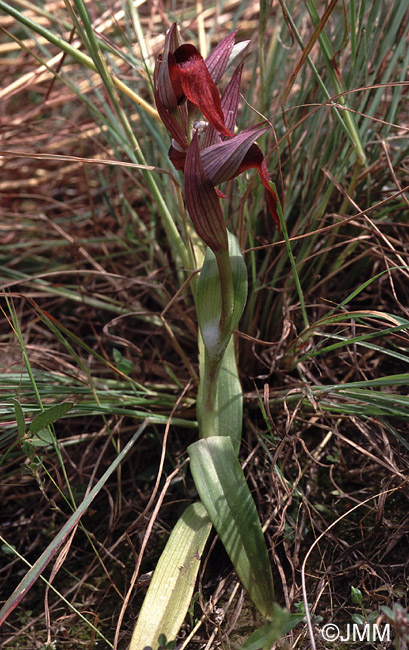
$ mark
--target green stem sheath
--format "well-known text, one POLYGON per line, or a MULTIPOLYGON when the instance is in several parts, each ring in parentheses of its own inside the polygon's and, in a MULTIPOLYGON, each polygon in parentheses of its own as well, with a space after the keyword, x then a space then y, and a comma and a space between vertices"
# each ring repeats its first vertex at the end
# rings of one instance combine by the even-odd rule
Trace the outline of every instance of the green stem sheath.
POLYGON ((201 438, 206 438, 210 436, 219 435, 217 400, 217 390, 218 382, 217 382, 223 356, 211 357, 205 348, 205 359, 203 373, 201 377, 202 389, 202 400, 201 419, 199 431, 201 438))
POLYGON ((232 268, 228 249, 215 252, 215 256, 219 274, 221 303, 219 326, 219 338, 217 349, 211 352, 204 344, 204 361, 201 379, 201 401, 202 399, 200 430, 200 437, 204 438, 220 434, 218 425, 219 419, 217 400, 219 372, 225 352, 232 335, 232 321, 234 305, 234 290, 232 268))
POLYGON ((216 252, 215 255, 219 273, 221 293, 221 310, 219 327, 220 329, 220 342, 222 350, 221 355, 222 357, 231 335, 231 328, 230 328, 234 305, 234 295, 233 278, 229 251, 227 246, 226 250, 216 252))

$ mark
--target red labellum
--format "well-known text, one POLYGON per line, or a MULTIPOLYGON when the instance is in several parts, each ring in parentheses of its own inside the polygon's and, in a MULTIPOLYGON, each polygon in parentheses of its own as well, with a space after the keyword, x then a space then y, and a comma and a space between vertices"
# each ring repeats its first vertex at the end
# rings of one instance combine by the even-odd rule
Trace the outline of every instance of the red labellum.
POLYGON ((229 137, 233 137, 233 134, 225 125, 219 92, 207 68, 204 60, 196 48, 196 47, 190 44, 186 44, 177 48, 174 53, 174 57, 179 71, 181 85, 187 99, 200 109, 203 114, 212 125, 222 134, 229 137))
POLYGON ((179 66, 177 65, 175 57, 173 53, 169 52, 168 59, 168 66, 169 76, 178 104, 182 103, 186 99, 186 95, 183 88, 179 66))

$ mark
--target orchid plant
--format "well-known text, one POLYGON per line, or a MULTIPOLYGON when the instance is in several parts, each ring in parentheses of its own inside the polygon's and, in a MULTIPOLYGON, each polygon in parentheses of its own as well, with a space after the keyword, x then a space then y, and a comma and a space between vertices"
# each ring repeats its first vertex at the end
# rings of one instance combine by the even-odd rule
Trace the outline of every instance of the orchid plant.
POLYGON ((164 49, 155 66, 154 79, 154 96, 159 115, 171 137, 169 156, 175 168, 184 173, 186 207, 197 234, 207 248, 194 295, 199 327, 199 361, 200 381, 197 399, 197 412, 200 440, 188 447, 191 471, 200 500, 188 507, 175 527, 159 561, 140 613, 129 650, 139 650, 144 647, 157 648, 165 640, 174 641, 190 604, 203 550, 212 526, 216 529, 248 594, 262 615, 271 619, 274 595, 271 566, 256 508, 238 460, 242 427, 242 395, 234 349, 233 334, 244 309, 247 297, 247 271, 236 237, 227 230, 219 200, 227 197, 214 186, 234 178, 246 170, 256 169, 264 186, 270 212, 278 227, 277 198, 270 184, 264 155, 255 140, 270 128, 266 121, 234 134, 243 65, 238 67, 221 97, 217 85, 226 70, 233 51, 236 32, 225 37, 205 60, 193 44, 181 44, 177 26, 173 24, 166 36, 164 49))

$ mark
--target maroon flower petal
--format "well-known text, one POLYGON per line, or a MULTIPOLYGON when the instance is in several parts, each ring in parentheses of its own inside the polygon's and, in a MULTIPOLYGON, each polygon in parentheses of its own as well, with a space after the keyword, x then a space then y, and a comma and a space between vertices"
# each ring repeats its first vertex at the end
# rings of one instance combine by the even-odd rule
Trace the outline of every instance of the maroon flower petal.
POLYGON ((205 174, 201 160, 198 136, 196 131, 186 155, 185 172, 185 193, 186 205, 196 230, 201 239, 215 252, 228 249, 227 231, 217 196, 212 184, 205 174))
POLYGON ((187 125, 187 111, 185 105, 179 106, 171 111, 165 109, 159 98, 158 93, 156 88, 154 88, 154 96, 156 105, 160 118, 173 139, 184 149, 187 149, 188 145, 186 133, 186 126, 182 127, 182 124, 187 125))
POLYGON ((186 96, 183 87, 179 66, 177 65, 176 60, 174 55, 171 51, 168 56, 168 68, 170 81, 177 99, 178 104, 181 104, 186 98, 186 96))
POLYGON ((174 53, 175 58, 180 74, 180 80, 184 93, 188 100, 198 107, 210 123, 221 133, 229 137, 233 137, 231 131, 226 127, 222 110, 220 96, 216 86, 211 77, 204 60, 196 48, 196 47, 190 44, 185 44, 176 49, 174 53))
POLYGON ((180 102, 184 100, 184 94, 173 53, 180 45, 180 39, 176 23, 174 23, 169 30, 166 36, 163 54, 159 56, 155 65, 154 78, 154 85, 157 91, 157 99, 163 108, 170 110, 175 109, 180 102))
POLYGON ((221 99, 221 103, 226 125, 230 130, 233 130, 236 123, 238 106, 240 94, 241 77, 244 65, 244 63, 238 67, 225 90, 221 99))
POLYGON ((215 188, 215 191, 218 198, 228 199, 228 196, 222 192, 222 191, 217 188, 215 188))
POLYGON ((224 181, 232 179, 240 173, 240 166, 242 165, 248 151, 257 138, 268 130, 269 126, 255 125, 244 130, 235 136, 233 138, 211 146, 203 150, 201 156, 205 173, 212 183, 216 185, 224 181))
POLYGON ((169 150, 168 154, 169 158, 174 166, 177 170, 184 171, 185 162, 186 158, 186 151, 180 151, 173 143, 169 150))
POLYGON ((219 82, 225 71, 232 51, 237 30, 223 38, 208 56, 205 61, 206 66, 215 84, 219 82))
POLYGON ((270 185, 268 172, 266 164, 264 158, 261 164, 258 168, 258 171, 262 182, 267 191, 266 195, 269 208, 271 214, 276 224, 279 232, 281 229, 280 222, 277 210, 277 204, 278 200, 276 195, 270 185))
MULTIPOLYGON (((225 123, 228 129, 233 130, 236 122, 238 105, 240 94, 240 90, 241 76, 244 63, 238 67, 223 94, 221 98, 221 105, 225 123)), ((204 149, 214 144, 221 142, 221 138, 219 134, 213 126, 209 125, 205 132, 201 148, 204 149)))

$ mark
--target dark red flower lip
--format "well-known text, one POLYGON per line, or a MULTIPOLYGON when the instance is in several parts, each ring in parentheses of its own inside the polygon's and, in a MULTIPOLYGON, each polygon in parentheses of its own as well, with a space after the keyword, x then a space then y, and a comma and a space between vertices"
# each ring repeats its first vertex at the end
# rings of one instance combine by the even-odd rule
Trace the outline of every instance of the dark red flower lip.
MULTIPOLYGON (((230 35, 223 40, 216 49, 216 53, 209 56, 210 73, 205 61, 195 46, 191 44, 185 44, 181 45, 176 23, 174 23, 166 35, 164 51, 157 61, 154 74, 155 100, 161 117, 165 110, 174 112, 186 99, 199 109, 217 131, 227 137, 233 137, 231 130, 226 126, 219 93, 214 79, 219 80, 225 69, 234 43, 234 35, 230 35)), ((180 137, 176 138, 180 143, 180 137)))
POLYGON ((193 104, 200 109, 203 114, 214 128, 225 136, 231 137, 234 135, 225 125, 220 96, 219 92, 206 66, 205 61, 196 48, 196 47, 190 44, 185 44, 175 50, 174 55, 179 74, 179 80, 184 93, 187 99, 193 104))

